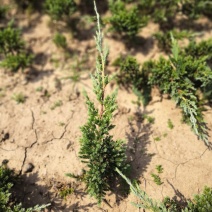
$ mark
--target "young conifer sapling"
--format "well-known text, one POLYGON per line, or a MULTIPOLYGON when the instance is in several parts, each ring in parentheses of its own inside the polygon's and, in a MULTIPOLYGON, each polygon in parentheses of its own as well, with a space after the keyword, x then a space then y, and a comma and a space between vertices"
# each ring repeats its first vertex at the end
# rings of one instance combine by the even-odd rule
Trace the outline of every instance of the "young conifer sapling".
MULTIPOLYGON (((95 39, 98 53, 96 61, 96 72, 92 75, 93 89, 100 107, 96 106, 93 101, 91 101, 86 92, 85 94, 87 107, 88 107, 88 119, 86 124, 81 127, 82 136, 80 140, 81 147, 79 154, 81 161, 87 164, 83 176, 79 177, 85 182, 87 188, 87 192, 92 196, 97 199, 98 203, 100 204, 104 198, 106 191, 111 190, 111 183, 117 179, 118 175, 115 169, 118 168, 124 173, 128 167, 126 160, 126 153, 125 155, 126 148, 121 140, 113 141, 113 136, 108 132, 116 126, 111 123, 113 116, 113 112, 117 109, 116 100, 117 91, 116 91, 109 95, 105 94, 106 87, 110 81, 109 76, 105 73, 107 57, 108 57, 108 48, 103 46, 103 36, 100 25, 100 18, 94 2, 97 19, 97 29, 95 39)), ((72 174, 68 174, 69 177, 78 177, 72 174)))

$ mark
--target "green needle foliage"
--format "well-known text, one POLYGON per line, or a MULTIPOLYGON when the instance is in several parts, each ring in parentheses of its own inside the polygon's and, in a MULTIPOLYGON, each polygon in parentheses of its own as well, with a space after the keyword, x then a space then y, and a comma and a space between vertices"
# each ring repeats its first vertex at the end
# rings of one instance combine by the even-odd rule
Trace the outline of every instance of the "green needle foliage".
POLYGON ((111 30, 120 34, 121 35, 131 39, 135 37, 138 33, 140 29, 141 28, 147 25, 147 18, 144 16, 139 15, 139 12, 137 7, 135 6, 133 6, 127 9, 126 5, 127 4, 120 0, 114 1, 115 0, 110 0, 109 3, 109 8, 112 14, 112 15, 109 19, 109 21, 111 25, 111 30))
POLYGON ((175 30, 170 30, 163 32, 162 31, 160 32, 155 33, 154 36, 156 38, 158 45, 159 49, 160 49, 166 52, 167 53, 171 53, 172 43, 172 42, 170 34, 172 34, 175 39, 178 40, 182 40, 186 38, 190 38, 192 37, 192 33, 186 30, 184 30, 178 31, 174 29, 175 30))
POLYGON ((80 141, 81 146, 79 155, 83 162, 87 164, 83 177, 83 180, 86 184, 88 193, 97 199, 98 203, 100 204, 104 197, 107 191, 111 189, 111 184, 118 176, 115 168, 117 167, 124 172, 129 168, 126 162, 126 148, 121 140, 114 141, 112 136, 109 132, 116 126, 111 123, 113 112, 117 109, 116 100, 116 91, 109 95, 105 96, 105 89, 109 82, 109 76, 105 74, 106 68, 106 63, 108 55, 108 49, 103 46, 103 35, 100 26, 99 15, 95 7, 97 18, 97 30, 95 38, 98 52, 98 56, 96 62, 96 72, 92 75, 93 89, 100 107, 99 110, 90 99, 87 94, 85 94, 87 107, 88 107, 88 119, 86 124, 81 127, 82 137, 80 141))
POLYGON ((63 19, 63 17, 68 17, 73 14, 76 10, 76 4, 74 0, 46 0, 45 3, 46 12, 50 15, 53 20, 57 20, 58 21, 63 19))
POLYGON ((119 67, 119 71, 116 78, 117 79, 117 83, 128 89, 129 88, 133 89, 132 90, 138 98, 138 99, 142 101, 145 107, 148 104, 151 99, 151 87, 148 83, 148 79, 149 71, 148 66, 145 66, 145 63, 142 69, 141 70, 140 65, 135 58, 131 56, 126 56, 128 57, 120 57, 115 60, 113 64, 115 66, 119 67))
POLYGON ((193 19, 197 19, 200 15, 204 15, 210 18, 212 18, 212 12, 211 14, 212 8, 212 1, 210 0, 184 0, 182 6, 182 12, 189 17, 193 19))
POLYGON ((40 206, 38 206, 38 205, 32 208, 28 208, 28 209, 23 208, 21 204, 17 204, 11 201, 11 192, 10 192, 14 182, 15 182, 15 177, 13 171, 9 169, 4 165, 0 166, 0 211, 5 212, 29 212, 40 211, 50 205, 49 204, 40 206))
POLYGON ((54 36, 53 41, 58 48, 66 49, 67 45, 67 41, 65 36, 59 33, 56 33, 54 36))
POLYGON ((0 5, 0 22, 1 20, 1 19, 5 19, 6 17, 6 15, 10 8, 8 7, 10 6, 4 5, 0 5))
POLYGON ((178 45, 176 41, 172 36, 172 55, 170 55, 169 60, 162 58, 157 62, 153 63, 151 61, 152 69, 152 73, 150 77, 150 81, 151 85, 157 85, 163 93, 168 93, 180 108, 182 108, 184 118, 189 122, 193 130, 198 137, 199 138, 204 141, 207 146, 209 146, 207 126, 205 121, 203 117, 202 110, 199 104, 199 98, 197 94, 197 90, 205 87, 211 83, 212 79, 212 73, 211 69, 207 66, 206 61, 207 57, 195 57, 181 53, 178 45))
POLYGON ((179 4, 180 0, 171 0, 173 1, 167 0, 139 0, 138 3, 139 10, 141 14, 148 16, 155 22, 160 24, 161 27, 165 26, 168 24, 173 23, 173 21, 175 18, 175 17, 179 10, 179 4))
POLYGON ((24 41, 21 38, 21 34, 20 30, 13 27, 13 22, 10 22, 7 27, 0 31, 0 56, 4 59, 0 62, 0 66, 10 70, 13 72, 17 72, 20 68, 23 70, 31 64, 33 56, 31 55, 26 52, 25 45, 24 41))

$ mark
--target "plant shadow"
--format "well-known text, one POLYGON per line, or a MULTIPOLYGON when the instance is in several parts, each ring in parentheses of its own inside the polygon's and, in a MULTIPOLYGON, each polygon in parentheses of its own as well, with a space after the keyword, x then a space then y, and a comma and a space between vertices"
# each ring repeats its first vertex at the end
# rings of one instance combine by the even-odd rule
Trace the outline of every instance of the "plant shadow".
MULTIPOLYGON (((98 204, 94 203, 82 205, 79 206, 80 200, 75 203, 70 205, 64 201, 62 200, 64 200, 59 194, 60 189, 65 185, 64 183, 60 182, 56 179, 53 179, 53 178, 49 180, 45 179, 41 179, 38 177, 38 173, 37 172, 35 173, 30 173, 19 176, 19 180, 17 182, 14 186, 13 191, 13 196, 16 197, 17 202, 21 202, 23 207, 26 208, 33 207, 36 205, 51 204, 47 207, 47 211, 56 212, 60 211, 67 212, 78 210, 80 209, 84 211, 87 210, 98 204), (42 185, 39 183, 42 182, 42 185)), ((73 186, 71 183, 70 186, 74 188, 74 193, 70 195, 74 195, 78 198, 78 196, 82 199, 86 194, 82 189, 78 189, 78 188, 75 190, 76 185, 73 182, 73 186)))
MULTIPOLYGON (((128 130, 126 131, 127 143, 127 156, 130 166, 129 173, 126 173, 127 177, 132 180, 139 180, 139 179, 144 171, 145 172, 154 154, 149 154, 147 151, 147 147, 150 142, 150 136, 152 132, 151 127, 151 123, 144 123, 144 117, 148 115, 146 114, 152 113, 145 110, 141 111, 140 107, 138 106, 137 110, 133 117, 131 117, 133 118, 128 120, 128 130)), ((124 179, 119 179, 121 180, 117 182, 119 183, 113 183, 119 186, 114 187, 113 192, 115 193, 116 199, 116 204, 119 204, 119 202, 128 196, 129 192, 130 189, 128 184, 126 183, 124 179)))

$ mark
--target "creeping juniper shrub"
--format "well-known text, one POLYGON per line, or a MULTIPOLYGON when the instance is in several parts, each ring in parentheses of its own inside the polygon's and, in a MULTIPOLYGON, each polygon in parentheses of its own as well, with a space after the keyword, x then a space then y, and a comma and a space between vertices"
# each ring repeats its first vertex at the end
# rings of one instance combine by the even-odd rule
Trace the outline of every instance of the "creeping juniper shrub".
POLYGON ((194 41, 191 41, 187 47, 186 47, 184 51, 186 55, 187 54, 190 55, 196 58, 205 56, 206 58, 207 56, 207 61, 209 66, 212 66, 212 39, 207 39, 209 40, 204 40, 198 43, 194 41))
MULTIPOLYGON (((208 39, 208 40, 201 41, 200 43, 196 43, 195 41, 190 42, 188 46, 185 48, 184 52, 185 54, 193 56, 194 58, 205 57, 206 57, 206 59, 208 66, 212 68, 212 39, 208 39)), ((205 86, 200 88, 203 94, 204 98, 210 102, 212 101, 212 81, 211 81, 205 86)), ((209 75, 210 77, 210 74, 209 75)))
POLYGON ((109 19, 109 21, 111 25, 111 30, 118 33, 122 36, 132 39, 138 34, 139 30, 147 24, 147 18, 144 16, 140 15, 137 7, 133 6, 129 8, 126 7, 126 3, 120 0, 117 1, 111 0, 109 2, 109 8, 112 14, 112 15, 109 19))
POLYGON ((188 1, 184 1, 182 5, 182 13, 186 15, 190 18, 192 19, 196 19, 200 17, 202 15, 204 15, 210 18, 212 18, 212 1, 210 0, 190 0, 188 1))
POLYGON ((13 27, 13 22, 10 22, 7 27, 1 30, 0 33, 0 55, 2 59, 1 63, 0 61, 0 66, 10 70, 13 72, 15 72, 21 69, 23 70, 31 64, 33 58, 32 55, 28 54, 25 48, 25 44, 23 40, 21 38, 21 34, 20 30, 13 27))
POLYGON ((191 210, 189 211, 195 212, 212 211, 212 189, 206 186, 204 189, 202 194, 195 195, 193 200, 188 202, 188 208, 191 210))
POLYGON ((57 20, 57 21, 61 20, 65 17, 69 17, 71 15, 75 12, 77 8, 76 4, 74 0, 46 0, 45 2, 45 6, 46 12, 50 15, 53 20, 57 20))
POLYGON ((193 130, 198 137, 199 138, 204 141, 207 146, 209 145, 208 136, 208 129, 203 117, 202 110, 199 104, 199 97, 197 94, 197 90, 205 87, 211 84, 212 78, 212 73, 211 69, 207 66, 206 61, 206 57, 193 57, 193 56, 181 53, 178 45, 176 41, 172 37, 172 55, 170 55, 169 60, 162 57, 161 56, 160 60, 153 65, 152 72, 149 81, 151 85, 158 85, 162 93, 168 93, 171 97, 182 110, 183 111, 183 115, 189 122, 193 130))
POLYGON ((149 69, 149 67, 147 63, 145 63, 142 69, 141 69, 139 64, 135 58, 131 56, 123 57, 121 56, 114 61, 113 65, 119 67, 119 71, 116 78, 117 79, 117 83, 121 85, 126 88, 131 88, 138 98, 142 101, 145 106, 148 104, 151 99, 151 87, 148 83, 149 69))
POLYGON ((182 40, 186 38, 188 38, 188 39, 192 37, 192 33, 186 30, 184 30, 178 31, 174 29, 175 30, 170 30, 163 32, 163 31, 155 33, 154 36, 156 38, 158 45, 159 49, 167 53, 171 53, 172 42, 171 39, 171 34, 173 35, 176 40, 182 40))
POLYGON ((22 204, 17 204, 12 201, 11 194, 11 188, 12 188, 14 183, 15 183, 16 178, 13 171, 9 169, 4 165, 0 166, 0 211, 5 212, 29 212, 40 211, 48 206, 49 206, 49 204, 45 205, 38 206, 38 205, 32 208, 30 208, 26 209, 22 207, 22 204))
MULTIPOLYGON (((96 5, 95 9, 97 17, 97 30, 95 38, 98 52, 96 63, 96 71, 92 77, 93 85, 93 89, 100 107, 98 110, 93 101, 92 102, 86 93, 85 93, 87 108, 88 106, 88 119, 86 124, 81 127, 82 136, 80 140, 80 144, 81 146, 79 154, 81 161, 87 165, 81 178, 86 184, 87 190, 90 195, 96 198, 99 204, 101 203, 104 198, 106 191, 111 190, 111 184, 119 176, 115 170, 116 166, 124 172, 129 168, 126 162, 126 149, 122 140, 115 141, 110 133, 110 131, 116 126, 111 123, 113 116, 113 112, 117 109, 116 100, 116 91, 106 97, 105 90, 110 80, 108 75, 105 75, 108 53, 108 49, 103 46, 103 35, 101 31, 99 19, 99 15, 96 10, 96 5)), ((76 177, 70 173, 69 176, 76 177)))
POLYGON ((163 28, 168 26, 168 28, 172 27, 173 19, 174 21, 175 17, 179 10, 179 4, 180 0, 171 0, 173 1, 167 0, 147 0, 149 1, 143 0, 139 0, 138 3, 138 7, 141 14, 148 16, 155 22, 161 24, 159 25, 163 28))

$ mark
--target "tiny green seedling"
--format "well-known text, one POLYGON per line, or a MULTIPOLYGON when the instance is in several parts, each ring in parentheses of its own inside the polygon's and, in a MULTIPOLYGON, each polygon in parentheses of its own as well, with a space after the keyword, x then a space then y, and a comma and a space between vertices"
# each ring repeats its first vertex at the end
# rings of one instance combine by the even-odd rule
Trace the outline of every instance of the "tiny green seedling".
POLYGON ((156 165, 156 169, 158 173, 159 174, 163 173, 163 169, 162 165, 156 165))
POLYGON ((74 193, 74 189, 68 185, 66 185, 66 186, 61 188, 59 192, 59 196, 64 199, 66 199, 68 195, 70 195, 74 193))
POLYGON ((59 122, 58 125, 61 126, 65 126, 65 123, 63 122, 59 122))
POLYGON ((36 92, 42 92, 44 88, 41 86, 36 88, 36 92))
POLYGON ((160 180, 162 179, 159 177, 160 176, 153 173, 151 175, 154 181, 157 185, 161 185, 164 183, 160 180))
POLYGON ((58 48, 65 49, 67 48, 67 42, 66 38, 63 34, 57 33, 54 35, 53 41, 54 43, 58 48))
POLYGON ((147 115, 145 113, 143 117, 145 118, 143 119, 145 119, 149 122, 147 123, 154 124, 155 120, 155 118, 147 115))
POLYGON ((53 110, 58 107, 62 106, 62 104, 63 104, 61 100, 57 100, 59 101, 56 101, 52 107, 49 109, 53 110))
POLYGON ((174 127, 174 126, 171 120, 169 118, 168 120, 168 127, 169 129, 173 129, 174 127))
POLYGON ((12 99, 16 101, 18 103, 16 104, 24 103, 26 99, 26 98, 23 93, 16 93, 18 94, 14 94, 12 97, 12 99))
POLYGON ((156 137, 155 136, 154 141, 161 141, 161 138, 160 137, 156 137))

